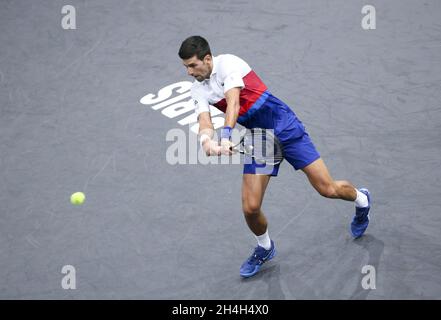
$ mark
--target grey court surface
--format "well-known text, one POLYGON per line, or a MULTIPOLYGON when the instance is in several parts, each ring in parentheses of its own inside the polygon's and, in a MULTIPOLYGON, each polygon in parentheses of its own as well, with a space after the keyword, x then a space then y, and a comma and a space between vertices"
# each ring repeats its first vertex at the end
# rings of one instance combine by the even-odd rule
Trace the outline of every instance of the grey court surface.
POLYGON ((437 0, 417 1, 179 1, 1 1, 0 13, 0 299, 439 299, 441 295, 441 149, 441 2, 437 0), (166 152, 172 143, 165 138, 171 128, 189 129, 177 123, 192 112, 171 118, 139 101, 146 95, 179 81, 192 81, 176 54, 182 40, 197 33, 208 39, 214 54, 232 53, 246 59, 274 94, 290 105, 303 122, 335 179, 349 179, 355 186, 369 188, 373 197, 372 221, 364 237, 353 241, 348 230, 354 211, 353 203, 323 198, 311 188, 304 174, 283 163, 278 177, 271 180, 263 207, 269 222, 269 233, 276 243, 278 254, 257 276, 244 281, 239 275, 239 267, 257 245, 241 214, 241 165, 170 165, 166 160, 166 152), (361 9, 366 3, 376 7, 376 30, 363 30, 361 9), (62 29, 62 6, 69 4, 76 8, 76 30, 62 29), (69 264, 75 268, 76 289, 62 289, 63 267, 69 264), (375 289, 365 290, 362 285, 365 265, 375 267, 375 289), (68 199, 75 191, 84 191, 87 200, 80 206, 73 206, 68 199))

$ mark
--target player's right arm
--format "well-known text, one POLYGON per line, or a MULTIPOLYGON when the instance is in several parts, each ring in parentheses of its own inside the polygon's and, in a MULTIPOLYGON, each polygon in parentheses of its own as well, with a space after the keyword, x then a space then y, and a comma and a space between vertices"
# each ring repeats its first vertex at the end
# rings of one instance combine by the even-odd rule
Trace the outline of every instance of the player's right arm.
POLYGON ((221 147, 213 138, 214 132, 214 128, 211 119, 210 112, 201 112, 198 117, 199 129, 199 134, 198 134, 201 146, 206 154, 208 156, 217 155, 221 155, 221 147))
POLYGON ((192 102, 193 102, 199 125, 199 131, 198 135, 201 146, 207 156, 217 155, 221 155, 221 148, 217 141, 213 140, 214 133, 214 129, 211 118, 209 106, 209 102, 207 100, 204 95, 197 86, 193 85, 191 89, 192 102))

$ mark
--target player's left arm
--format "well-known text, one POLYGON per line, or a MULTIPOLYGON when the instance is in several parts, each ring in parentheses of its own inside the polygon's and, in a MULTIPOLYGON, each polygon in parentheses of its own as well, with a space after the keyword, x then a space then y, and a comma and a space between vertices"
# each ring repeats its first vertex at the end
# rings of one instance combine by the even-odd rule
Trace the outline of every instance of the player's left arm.
POLYGON ((240 99, 239 101, 241 87, 240 89, 238 86, 227 91, 225 94, 227 105, 225 116, 225 121, 224 126, 233 128, 236 124, 239 113, 240 107, 240 99))
POLYGON ((232 130, 235 126, 238 118, 240 107, 240 99, 239 101, 241 87, 234 87, 225 92, 225 97, 227 104, 226 112, 225 113, 225 117, 224 128, 221 134, 221 139, 222 153, 224 154, 231 155, 232 153, 230 149, 233 145, 230 140, 231 132, 232 130), (229 130, 230 132, 225 132, 229 130))

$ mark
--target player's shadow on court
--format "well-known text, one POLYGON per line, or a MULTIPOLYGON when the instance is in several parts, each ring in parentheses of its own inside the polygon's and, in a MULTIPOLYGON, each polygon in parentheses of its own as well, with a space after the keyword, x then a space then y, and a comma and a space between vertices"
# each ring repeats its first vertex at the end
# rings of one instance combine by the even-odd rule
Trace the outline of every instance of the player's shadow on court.
POLYGON ((279 300, 284 300, 286 299, 285 295, 281 286, 280 277, 280 264, 273 264, 265 267, 259 271, 259 273, 254 276, 250 278, 242 278, 242 282, 248 282, 250 283, 263 280, 267 284, 268 288, 268 296, 265 298, 279 300))
MULTIPOLYGON (((378 284, 378 272, 380 260, 384 250, 384 242, 380 240, 369 234, 367 234, 362 237, 354 240, 353 239, 353 243, 359 246, 368 252, 368 260, 367 265, 370 265, 374 267, 376 271, 376 281, 378 284)), ((349 299, 361 300, 365 300, 369 294, 372 289, 364 289, 362 286, 362 278, 367 275, 360 273, 360 277, 358 282, 358 286, 349 299)))
MULTIPOLYGON (((286 295, 281 285, 281 281, 280 277, 281 273, 279 264, 266 265, 258 274, 250 278, 242 278, 242 282, 252 283, 256 281, 264 281, 268 287, 268 299, 284 300, 287 299, 286 295)), ((379 270, 380 260, 383 254, 384 248, 384 242, 369 234, 366 234, 362 237, 351 241, 356 245, 360 247, 368 253, 368 259, 366 264, 374 267, 376 271, 376 281, 378 284, 378 275, 377 271, 379 270)), ((360 274, 357 287, 351 295, 349 299, 366 300, 371 291, 370 289, 364 289, 362 286, 362 279, 367 275, 360 272, 360 274)), ((309 293, 314 299, 318 298, 313 293, 313 289, 309 293)), ((292 294, 291 292, 287 292, 288 296, 292 294)), ((287 298, 292 300, 292 297, 287 298)))

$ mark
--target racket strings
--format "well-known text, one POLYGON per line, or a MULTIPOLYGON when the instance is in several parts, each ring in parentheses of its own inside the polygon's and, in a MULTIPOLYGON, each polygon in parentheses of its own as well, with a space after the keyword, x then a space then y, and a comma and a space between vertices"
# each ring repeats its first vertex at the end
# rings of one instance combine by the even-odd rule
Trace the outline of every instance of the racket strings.
POLYGON ((283 160, 283 152, 281 144, 274 138, 273 134, 268 132, 263 129, 258 129, 260 130, 253 129, 245 135, 244 144, 245 150, 250 154, 257 160, 261 160, 269 164, 272 163, 277 163, 283 160))

